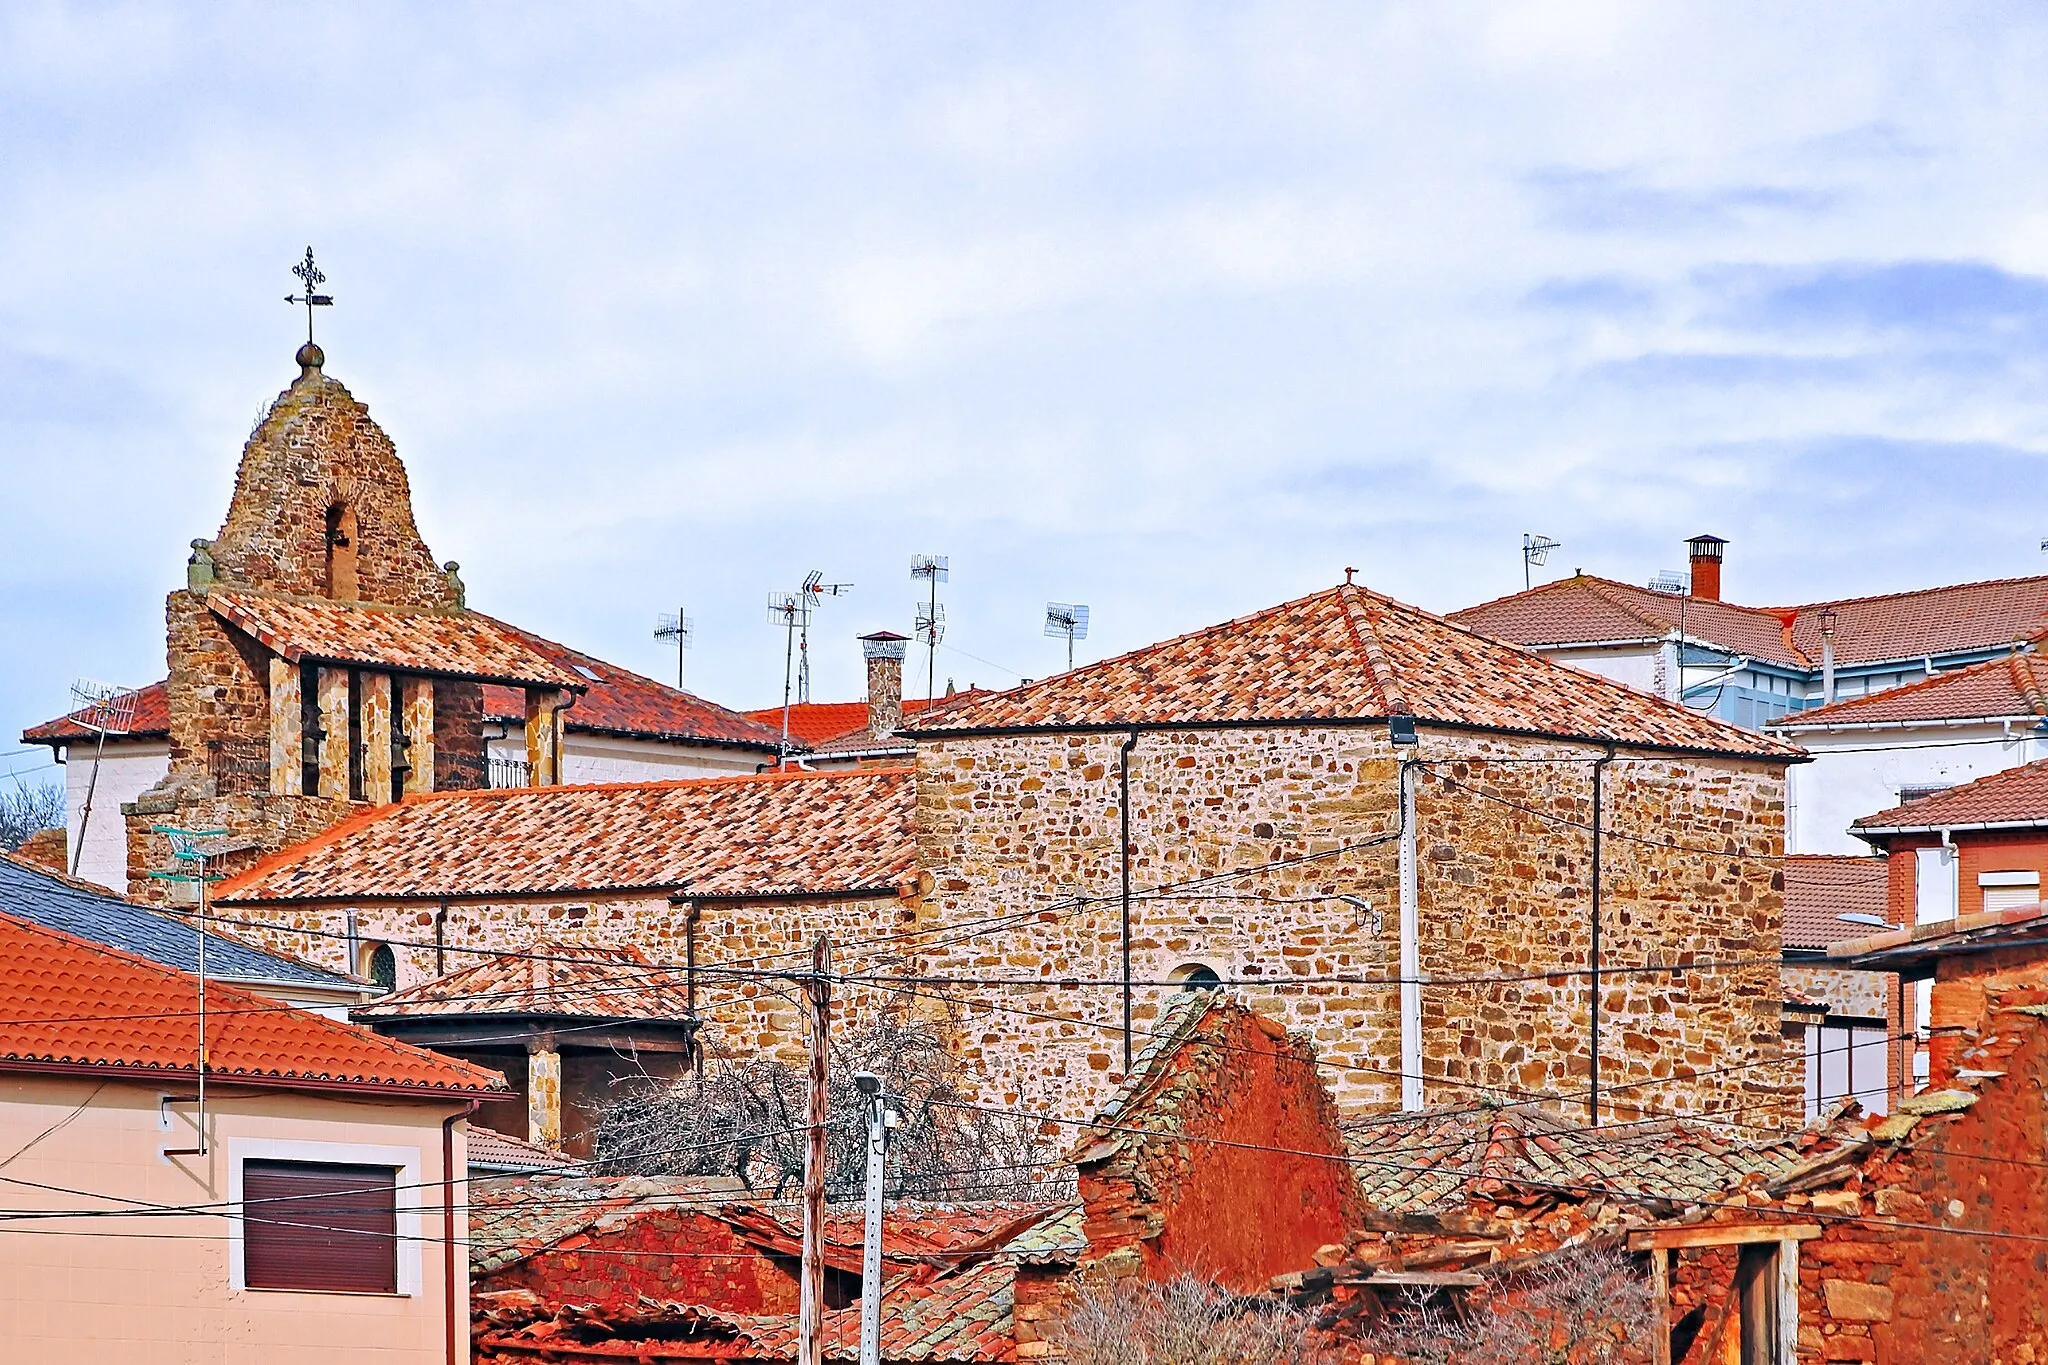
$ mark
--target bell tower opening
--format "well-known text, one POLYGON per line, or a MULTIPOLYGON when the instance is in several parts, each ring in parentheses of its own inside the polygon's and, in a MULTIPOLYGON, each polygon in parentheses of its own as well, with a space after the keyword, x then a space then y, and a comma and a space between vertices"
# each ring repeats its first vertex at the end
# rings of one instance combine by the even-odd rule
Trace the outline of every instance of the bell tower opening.
POLYGON ((327 509, 325 520, 325 589, 327 598, 337 601, 355 601, 358 597, 357 555, 357 515, 353 506, 345 502, 336 502, 327 509))

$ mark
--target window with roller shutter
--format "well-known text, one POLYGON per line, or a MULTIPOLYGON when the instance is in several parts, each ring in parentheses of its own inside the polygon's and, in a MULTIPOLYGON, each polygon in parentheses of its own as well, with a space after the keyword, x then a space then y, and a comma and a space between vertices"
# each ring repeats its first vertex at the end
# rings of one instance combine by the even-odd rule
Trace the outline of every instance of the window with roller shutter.
POLYGON ((244 1281, 249 1288, 366 1293, 397 1292, 396 1168, 384 1166, 251 1159, 243 1167, 244 1281))

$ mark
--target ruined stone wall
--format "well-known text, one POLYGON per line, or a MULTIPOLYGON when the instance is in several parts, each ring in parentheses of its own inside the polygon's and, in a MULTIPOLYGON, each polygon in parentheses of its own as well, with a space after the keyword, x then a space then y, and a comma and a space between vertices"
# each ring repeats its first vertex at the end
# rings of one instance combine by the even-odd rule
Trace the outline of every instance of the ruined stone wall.
MULTIPOLYGON (((1346 1111, 1384 1110, 1399 1103, 1397 766, 1401 755, 1377 728, 1278 728, 1144 733, 1132 754, 1132 977, 1138 1046, 1172 985, 1155 984, 1198 964, 1242 986, 1252 1004, 1315 1039, 1326 1075, 1346 1111), (1263 868, 1209 885, 1195 879, 1263 868)), ((958 941, 924 953, 928 975, 1038 980, 1043 986, 965 984, 946 988, 964 1054, 988 1073, 990 1100, 1086 1116, 1122 1075, 1117 734, 930 738, 919 741, 918 835, 938 926, 959 925, 958 941)), ((1621 754, 1605 771, 1604 959, 1610 968, 1676 967, 1604 978, 1601 1080, 1612 1115, 1681 1111, 1796 1121, 1800 1076, 1779 1033, 1778 969, 1783 815, 1783 769, 1755 763, 1621 754)), ((1486 1095, 1580 1097, 1589 1078, 1589 987, 1583 972, 1590 949, 1590 748, 1426 731, 1414 754, 1430 769, 1416 784, 1421 947, 1425 1101, 1454 1104, 1486 1095), (1453 979, 1477 975, 1529 978, 1471 984, 1453 979)))
POLYGON ((408 478, 390 439, 342 384, 313 370, 303 374, 275 400, 245 445, 227 517, 208 549, 218 579, 229 585, 307 597, 328 597, 328 509, 342 504, 355 512, 354 559, 358 598, 372 602, 451 611, 459 605, 457 590, 419 535, 413 514, 408 478))
POLYGON ((738 1235, 725 1221, 699 1213, 672 1209, 646 1212, 603 1225, 512 1265, 476 1278, 473 1288, 478 1294, 522 1289, 539 1295, 550 1309, 566 1304, 586 1306, 602 1313, 636 1309, 641 1299, 708 1305, 723 1313, 796 1313, 799 1303, 798 1285, 789 1270, 738 1235))
MULTIPOLYGON (((400 989, 472 966, 487 956, 527 949, 540 942, 638 949, 655 965, 681 974, 687 960, 687 908, 671 904, 664 893, 447 902, 422 901, 358 905, 223 905, 218 913, 237 922, 223 928, 255 943, 338 971, 362 973, 369 950, 380 943, 392 947, 400 989)), ((710 901, 702 906, 697 943, 699 1013, 705 1018, 704 1039, 713 1055, 771 1055, 796 1066, 807 1058, 802 996, 789 979, 758 977, 757 971, 807 972, 812 942, 823 932, 847 947, 835 955, 834 971, 894 970, 902 959, 886 945, 856 946, 917 925, 921 901, 892 896, 810 900, 710 901)), ((919 1012, 920 1001, 894 988, 851 985, 835 991, 834 1030, 855 1030, 880 1018, 919 1012)))

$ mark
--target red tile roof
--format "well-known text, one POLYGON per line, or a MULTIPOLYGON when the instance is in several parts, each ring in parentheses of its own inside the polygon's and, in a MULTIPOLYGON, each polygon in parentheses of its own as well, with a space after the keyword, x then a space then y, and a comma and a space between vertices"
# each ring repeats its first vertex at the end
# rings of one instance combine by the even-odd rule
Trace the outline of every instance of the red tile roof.
POLYGON ((1797 732, 1806 728, 1971 720, 2029 719, 2048 714, 2048 688, 2036 655, 2030 651, 1962 668, 1907 685, 1792 714, 1764 727, 1775 732, 1797 732))
MULTIPOLYGON (((197 1069, 198 982, 193 975, 0 913, 0 1070, 55 1070, 134 1075, 139 1078, 192 1077, 197 1069)), ((292 1008, 212 980, 207 985, 208 1078, 312 1089, 370 1089, 435 1096, 480 1094, 505 1088, 497 1074, 375 1035, 369 1030, 292 1008)))
POLYGON ((1839 940, 1828 947, 1829 961, 1860 969, 1924 974, 1936 959, 2001 949, 2048 946, 2048 907, 2037 902, 2001 910, 1982 911, 1924 924, 1915 924, 1856 938, 1839 940))
POLYGON ((466 1142, 467 1162, 471 1175, 526 1173, 554 1169, 574 1164, 569 1158, 527 1141, 477 1124, 472 1121, 468 1126, 466 1142))
POLYGON ((905 768, 794 772, 684 781, 432 793, 364 812, 299 845, 284 850, 218 888, 218 900, 244 902, 439 898, 443 896, 546 895, 681 887, 703 896, 893 894, 914 871, 913 775, 905 768))
POLYGON ((678 1021, 691 1014, 681 971, 658 968, 634 947, 600 948, 541 941, 520 952, 503 955, 387 995, 351 1011, 354 1018, 501 1015, 678 1021))
MULTIPOLYGON (((867 732, 868 708, 866 701, 794 704, 788 709, 791 740, 813 747, 867 732)), ((769 730, 779 742, 783 713, 782 708, 778 706, 747 711, 744 715, 769 730)), ((932 705, 944 707, 962 698, 987 695, 990 689, 971 689, 966 692, 934 699, 932 705)), ((926 710, 926 698, 904 699, 903 711, 906 718, 926 710)))
MULTIPOLYGON (((728 709, 501 622, 492 623, 562 669, 576 674, 587 689, 566 716, 569 731, 736 747, 771 754, 779 750, 779 733, 728 709)), ((169 734, 168 681, 159 681, 139 690, 134 719, 123 733, 130 738, 163 737, 169 734)), ((485 714, 490 721, 524 723, 524 692, 511 686, 484 684, 485 714)), ((22 734, 26 743, 78 743, 96 735, 69 716, 36 726, 22 734)))
POLYGON ((1628 746, 1797 761, 1802 751, 1578 669, 1571 669, 1362 588, 1345 585, 960 706, 911 726, 917 734, 1015 730, 1114 729, 1122 726, 1369 719, 1410 712, 1419 720, 1487 731, 1584 739, 1628 746))
POLYGON ((1817 855, 1789 855, 1784 859, 1783 946, 1788 950, 1818 950, 1845 936, 1851 927, 1838 917, 1848 912, 1883 917, 1887 914, 1889 865, 1884 859, 1867 856, 1821 854, 1817 855))
POLYGON ((1851 833, 1872 834, 1990 825, 2026 828, 2048 827, 2048 759, 2007 769, 1852 822, 1851 833))
POLYGON ((1839 665, 1878 663, 2007 646, 2015 639, 2036 637, 2048 626, 2048 576, 1978 582, 1781 608, 1684 598, 1589 575, 1578 575, 1453 613, 1451 619, 1482 632, 1528 646, 1657 638, 1677 626, 1682 603, 1687 635, 1740 653, 1805 669, 1818 666, 1822 651, 1821 612, 1836 611, 1834 652, 1839 665), (1792 617, 1789 645, 1781 620, 1792 617))
MULTIPOLYGON (((780 733, 739 713, 489 617, 482 617, 560 668, 577 675, 587 689, 564 718, 569 731, 737 747, 772 754, 779 751, 780 733)), ((494 721, 524 722, 524 696, 513 687, 485 686, 486 715, 494 721)))
MULTIPOLYGON (((138 689, 133 713, 127 726, 116 733, 129 738, 149 738, 169 736, 168 681, 160 681, 138 689)), ((21 738, 27 743, 67 744, 96 739, 98 732, 80 722, 86 711, 82 710, 48 721, 24 731, 21 738)))
POLYGON ((584 690, 589 680, 539 653, 514 631, 479 613, 421 611, 368 604, 354 604, 216 589, 206 596, 209 609, 290 662, 318 662, 381 667, 417 674, 584 690))

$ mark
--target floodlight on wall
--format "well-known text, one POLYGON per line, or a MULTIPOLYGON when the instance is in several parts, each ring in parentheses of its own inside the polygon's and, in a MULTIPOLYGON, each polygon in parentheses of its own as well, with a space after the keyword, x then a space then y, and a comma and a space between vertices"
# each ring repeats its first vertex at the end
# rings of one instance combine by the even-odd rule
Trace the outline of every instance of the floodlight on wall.
POLYGON ((1396 714, 1388 717, 1389 737, 1391 743, 1395 745, 1414 745, 1419 743, 1415 717, 1411 714, 1396 714))

